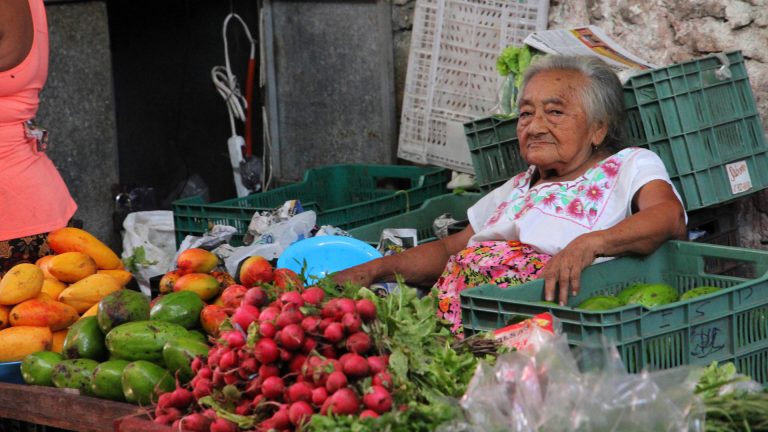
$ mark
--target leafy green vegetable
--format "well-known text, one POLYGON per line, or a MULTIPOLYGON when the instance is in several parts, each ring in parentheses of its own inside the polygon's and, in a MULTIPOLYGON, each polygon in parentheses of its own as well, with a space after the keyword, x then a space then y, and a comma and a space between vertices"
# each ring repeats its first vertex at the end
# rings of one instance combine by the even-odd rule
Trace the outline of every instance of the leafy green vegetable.
POLYGON ((146 256, 146 252, 143 246, 137 246, 139 247, 134 247, 132 255, 123 259, 123 262, 127 269, 132 272, 136 272, 139 270, 139 266, 147 266, 154 265, 158 263, 158 261, 151 261, 147 260, 146 256))

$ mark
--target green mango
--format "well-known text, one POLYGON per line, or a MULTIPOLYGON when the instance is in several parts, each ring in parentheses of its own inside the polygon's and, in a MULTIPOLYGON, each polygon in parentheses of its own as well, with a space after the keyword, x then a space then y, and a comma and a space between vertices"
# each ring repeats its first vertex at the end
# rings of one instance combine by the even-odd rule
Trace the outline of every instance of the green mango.
POLYGON ((191 329, 199 326, 199 320, 200 314, 205 304, 197 293, 190 291, 181 291, 163 295, 152 307, 150 311, 150 320, 157 320, 169 322, 177 324, 187 329, 191 329))
POLYGON ((191 364, 194 358, 198 356, 207 356, 210 347, 206 344, 193 339, 185 337, 170 340, 163 346, 163 356, 165 364, 168 370, 173 373, 178 373, 178 377, 180 381, 185 383, 192 379, 194 374, 191 368, 191 364))
POLYGON ((649 284, 638 282, 630 285, 621 290, 616 296, 622 304, 627 304, 630 297, 643 288, 649 284))
POLYGON ((131 361, 140 360, 145 360, 153 362, 162 362, 162 349, 166 342, 176 338, 188 336, 188 331, 180 325, 163 321, 148 320, 124 323, 112 329, 107 335, 105 339, 106 346, 113 358, 122 359, 131 361))
POLYGON ((203 343, 208 344, 208 337, 202 332, 198 330, 189 330, 188 334, 188 338, 196 340, 203 343))
POLYGON ((623 304, 615 297, 613 296, 601 295, 591 297, 584 301, 575 308, 580 309, 599 311, 613 309, 623 306, 623 304))
POLYGON ((646 307, 651 308, 674 302, 678 300, 678 295, 675 288, 667 284, 661 283, 649 284, 639 290, 630 297, 627 304, 640 304, 646 307))
POLYGON ((143 406, 156 403, 160 394, 174 390, 176 384, 170 372, 164 368, 148 361, 139 360, 130 363, 125 366, 121 378, 121 385, 123 393, 127 402, 135 403, 143 406))
POLYGON ((52 351, 39 351, 25 356, 20 365, 20 370, 25 383, 30 385, 49 386, 54 386, 51 377, 55 365, 64 359, 63 355, 52 351))
POLYGON ((712 293, 720 290, 720 287, 708 286, 701 286, 692 289, 684 293, 680 296, 680 300, 686 300, 698 297, 704 295, 712 293))
POLYGON ((63 350, 64 357, 69 359, 84 358, 101 361, 107 358, 108 352, 104 341, 105 337, 99 326, 96 316, 89 316, 80 319, 73 324, 68 331, 63 343, 63 350))
POLYGON ((123 360, 111 360, 100 363, 93 372, 91 384, 91 390, 94 395, 98 397, 118 401, 125 401, 125 397, 122 388, 122 375, 125 368, 130 362, 123 360))
POLYGON ((127 289, 122 289, 111 293, 104 297, 99 303, 97 310, 97 316, 99 325, 103 333, 106 334, 113 328, 119 325, 127 322, 149 320, 149 301, 146 296, 139 292, 127 289))
POLYGON ((93 372, 99 363, 94 360, 86 358, 80 358, 78 359, 67 359, 59 361, 53 368, 51 375, 51 379, 54 386, 58 388, 70 388, 79 390, 82 394, 91 395, 91 379, 93 372))

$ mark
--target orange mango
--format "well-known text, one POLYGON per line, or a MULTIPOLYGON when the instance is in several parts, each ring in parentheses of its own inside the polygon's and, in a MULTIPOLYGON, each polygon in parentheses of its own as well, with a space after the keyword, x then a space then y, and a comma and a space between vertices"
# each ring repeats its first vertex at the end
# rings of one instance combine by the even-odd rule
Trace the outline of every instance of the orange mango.
POLYGON ((123 268, 122 262, 115 252, 93 235, 82 229, 70 227, 66 227, 51 232, 48 235, 47 241, 51 248, 58 254, 69 252, 81 252, 90 256, 96 262, 98 269, 116 269, 123 268))
POLYGON ((207 273, 213 270, 218 263, 218 257, 211 252, 200 248, 189 248, 179 253, 176 262, 176 268, 184 274, 195 273, 207 273))
POLYGON ((9 319, 9 315, 11 308, 11 306, 0 305, 0 329, 4 329, 10 325, 9 319))
POLYGON ((181 276, 174 285, 174 292, 183 291, 191 291, 196 293, 203 301, 207 301, 215 297, 219 294, 219 283, 216 278, 206 273, 191 273, 181 276))
POLYGON ((47 255, 42 257, 41 257, 35 262, 35 266, 36 265, 43 270, 44 276, 47 278, 54 278, 54 276, 50 274, 51 273, 47 270, 50 264, 50 260, 55 256, 53 255, 47 255))
POLYGON ((116 279, 121 286, 125 286, 133 279, 133 275, 129 271, 122 269, 100 269, 96 273, 105 274, 111 276, 116 279))
POLYGON ((165 294, 173 292, 176 281, 182 276, 182 272, 179 270, 171 270, 173 271, 166 272, 160 280, 159 283, 159 290, 160 294, 165 294))
POLYGON ((71 306, 54 300, 45 293, 41 293, 36 298, 24 301, 13 307, 9 313, 11 326, 49 326, 53 332, 67 328, 79 318, 78 312, 71 306))
POLYGON ((48 272, 58 280, 67 283, 74 283, 88 276, 95 274, 97 270, 97 266, 94 260, 87 254, 80 252, 66 252, 54 256, 49 262, 48 267, 48 272))
POLYGON ((228 315, 224 309, 220 306, 211 304, 206 306, 201 310, 200 317, 200 321, 204 331, 209 335, 217 337, 219 333, 219 327, 224 320, 228 318, 228 315))
POLYGON ((108 294, 122 288, 115 279, 109 275, 96 273, 70 285, 59 295, 59 301, 67 304, 75 308, 79 314, 86 311, 108 294))
POLYGON ((209 273, 216 278, 219 282, 220 288, 222 290, 228 287, 228 286, 236 284, 235 280, 230 274, 226 272, 217 271, 213 271, 209 273))
POLYGON ((44 275, 42 270, 34 264, 24 263, 13 266, 0 281, 0 304, 5 305, 14 305, 26 300, 36 297, 40 292, 43 285, 44 275))
POLYGON ((241 284, 247 287, 251 287, 258 283, 271 283, 273 280, 273 267, 264 257, 258 256, 251 256, 242 262, 239 273, 239 277, 241 284))
POLYGON ((99 302, 97 302, 87 310, 80 315, 81 319, 89 316, 93 316, 97 315, 98 311, 99 302))
POLYGON ((62 329, 52 333, 52 345, 50 349, 51 351, 59 353, 63 353, 63 347, 64 341, 68 332, 68 329, 62 329))
POLYGON ((37 326, 13 326, 0 331, 0 362, 20 361, 27 355, 39 351, 50 350, 52 343, 52 333, 49 327, 37 326))
POLYGON ((56 279, 46 277, 43 282, 41 292, 49 295, 52 299, 57 300, 60 294, 68 285, 56 279))

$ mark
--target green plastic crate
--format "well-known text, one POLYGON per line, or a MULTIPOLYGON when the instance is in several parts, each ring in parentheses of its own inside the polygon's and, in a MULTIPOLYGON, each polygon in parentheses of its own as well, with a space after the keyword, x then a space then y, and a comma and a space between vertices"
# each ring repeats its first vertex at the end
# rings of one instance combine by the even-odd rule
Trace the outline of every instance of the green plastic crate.
POLYGON ((528 165, 523 159, 519 150, 519 142, 516 135, 517 117, 511 118, 490 116, 463 124, 477 183, 481 190, 487 191, 499 186, 515 175, 527 169, 528 165))
POLYGON ((731 77, 725 77, 719 72, 723 64, 717 56, 710 56, 645 72, 631 77, 624 86, 624 104, 628 119, 628 131, 635 144, 652 150, 662 158, 677 189, 683 198, 687 211, 721 203, 768 187, 768 145, 756 105, 741 51, 726 53, 731 77), (752 186, 744 190, 732 190, 728 175, 742 162, 746 165, 752 186))
POLYGON ((436 218, 445 213, 450 213, 453 218, 457 220, 466 219, 466 210, 479 200, 483 195, 479 193, 465 193, 460 195, 448 194, 428 199, 417 209, 368 224, 348 231, 351 236, 364 241, 374 246, 379 242, 382 230, 389 228, 416 228, 418 235, 419 244, 437 240, 431 226, 436 218))
POLYGON ((467 335, 504 327, 511 317, 529 316, 548 311, 560 319, 571 346, 591 346, 601 334, 615 343, 629 372, 670 368, 687 364, 706 365, 713 361, 732 361, 741 372, 764 384, 768 383, 768 251, 670 240, 648 257, 624 257, 588 267, 582 274, 580 294, 569 300, 569 305, 576 305, 594 295, 615 294, 627 286, 637 282, 670 284, 681 293, 702 285, 710 285, 725 288, 712 294, 651 309, 638 305, 630 305, 608 311, 589 311, 567 307, 548 306, 537 303, 543 299, 543 280, 537 280, 518 286, 502 289, 494 285, 485 285, 465 290, 460 294, 463 322, 467 335), (707 264, 711 261, 740 263, 740 276, 706 273, 707 264))
POLYGON ((427 199, 445 193, 450 174, 448 170, 440 167, 427 167, 388 165, 343 164, 314 168, 307 171, 302 181, 248 196, 214 203, 206 203, 198 196, 178 200, 172 203, 176 240, 179 245, 187 235, 200 236, 214 225, 228 225, 236 228, 237 232, 231 240, 231 245, 240 246, 254 212, 270 210, 280 206, 286 201, 295 199, 300 200, 304 209, 316 211, 318 225, 330 225, 345 229, 359 226, 418 207, 427 199))

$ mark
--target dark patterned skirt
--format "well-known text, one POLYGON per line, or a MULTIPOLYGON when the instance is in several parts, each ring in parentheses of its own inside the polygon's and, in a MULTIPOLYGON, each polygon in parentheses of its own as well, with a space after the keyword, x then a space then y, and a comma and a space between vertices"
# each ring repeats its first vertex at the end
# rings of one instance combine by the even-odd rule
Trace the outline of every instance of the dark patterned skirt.
POLYGON ((41 257, 53 254, 47 242, 47 233, 15 239, 0 241, 0 277, 6 273, 9 269, 18 264, 23 263, 34 263, 41 257))

